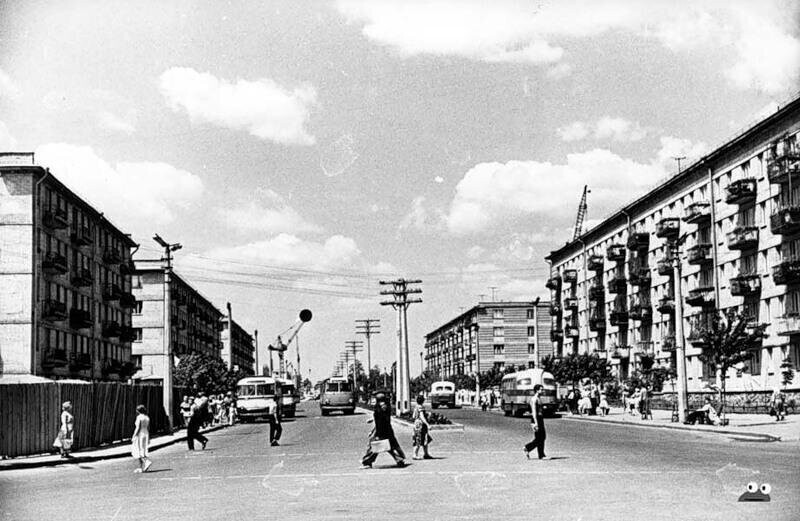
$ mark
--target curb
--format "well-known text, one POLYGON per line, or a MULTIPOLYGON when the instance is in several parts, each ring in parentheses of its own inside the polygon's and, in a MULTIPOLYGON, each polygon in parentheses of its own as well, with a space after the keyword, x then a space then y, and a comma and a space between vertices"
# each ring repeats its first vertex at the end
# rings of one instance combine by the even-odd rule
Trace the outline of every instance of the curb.
MULTIPOLYGON (((14 470, 75 464, 116 459, 125 457, 131 458, 130 450, 126 450, 118 453, 102 454, 88 454, 82 455, 79 453, 68 459, 50 459, 43 461, 32 461, 35 457, 20 461, 10 460, 0 461, 0 472, 8 470, 14 470)), ((171 440, 163 440, 159 442, 157 437, 149 447, 149 451, 155 451, 182 441, 186 440, 186 434, 171 440)), ((201 434, 211 433, 229 426, 227 425, 217 425, 200 431, 201 434)), ((130 441, 126 442, 122 442, 115 447, 108 447, 100 450, 105 450, 122 446, 130 446, 130 441)))
POLYGON ((600 420, 596 419, 571 416, 563 416, 562 419, 577 421, 581 421, 605 424, 625 425, 634 427, 655 428, 677 430, 687 432, 695 432, 715 434, 720 434, 748 439, 752 441, 771 442, 782 441, 781 437, 768 434, 725 430, 710 430, 667 425, 638 423, 616 420, 600 420))

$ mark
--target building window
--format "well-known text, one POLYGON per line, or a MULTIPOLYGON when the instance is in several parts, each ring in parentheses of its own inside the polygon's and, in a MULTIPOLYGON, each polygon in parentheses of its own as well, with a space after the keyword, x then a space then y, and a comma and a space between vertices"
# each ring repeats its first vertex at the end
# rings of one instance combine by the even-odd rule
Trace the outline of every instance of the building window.
POLYGON ((136 315, 141 315, 143 307, 143 301, 141 301, 137 300, 134 306, 133 310, 133 314, 136 315))
POLYGON ((131 278, 132 287, 137 288, 141 288, 142 286, 142 279, 140 275, 132 275, 131 278))
POLYGON ((141 328, 134 328, 135 338, 134 342, 141 342, 143 337, 143 329, 141 328))
POLYGON ((493 336, 498 337, 503 337, 504 335, 504 327, 494 327, 493 330, 493 336))
POLYGON ((527 336, 530 337, 534 337, 536 333, 535 332, 535 328, 534 326, 530 326, 528 327, 527 328, 527 336))
POLYGON ((761 350, 755 350, 752 357, 747 361, 745 363, 744 371, 748 372, 753 376, 759 376, 761 373, 761 350))
POLYGON ((503 319, 504 315, 504 310, 502 309, 494 309, 492 315, 494 319, 503 319))
POLYGON ((534 310, 532 309, 527 309, 526 314, 527 319, 530 320, 534 319, 534 310))
POLYGON ((496 355, 500 355, 504 354, 504 344, 494 344, 493 347, 493 353, 496 355))
POLYGON ((502 371, 504 369, 505 365, 505 363, 503 362, 494 362, 493 366, 494 368, 494 369, 502 371))
POLYGON ((528 354, 534 354, 536 349, 536 345, 531 343, 530 343, 527 345, 528 349, 528 354))
POLYGON ((536 362, 534 361, 529 361, 528 364, 528 368, 530 369, 534 369, 536 366, 536 362))

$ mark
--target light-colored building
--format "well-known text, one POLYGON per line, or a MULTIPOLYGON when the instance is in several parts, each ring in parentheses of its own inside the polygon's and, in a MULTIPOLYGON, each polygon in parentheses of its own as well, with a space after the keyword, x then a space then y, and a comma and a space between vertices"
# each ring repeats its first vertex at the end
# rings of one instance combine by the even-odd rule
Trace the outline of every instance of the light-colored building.
POLYGON ((242 371, 252 375, 255 374, 255 361, 254 357, 255 349, 253 336, 248 333, 232 318, 231 306, 229 302, 227 305, 228 314, 222 317, 221 322, 222 359, 225 361, 229 369, 233 369, 237 367, 242 371))
POLYGON ((24 380, 26 376, 114 381, 127 379, 135 371, 131 359, 131 312, 136 303, 131 291, 131 249, 137 246, 128 234, 123 233, 99 212, 65 186, 49 171, 34 164, 33 154, 0 154, 0 378, 24 380))
POLYGON ((520 302, 481 302, 425 336, 425 368, 443 378, 458 374, 468 374, 487 371, 493 367, 502 368, 509 366, 535 367, 543 357, 553 354, 550 331, 551 323, 549 312, 549 303, 536 301, 520 302))
POLYGON ((689 391, 707 390, 715 381, 715 370, 699 361, 703 346, 697 331, 716 309, 735 309, 748 315, 753 323, 768 324, 766 337, 751 361, 727 374, 730 391, 765 391, 780 385, 782 361, 789 355, 796 371, 800 362, 800 142, 800 100, 795 99, 638 199, 625 206, 575 240, 548 255, 552 277, 548 280, 554 312, 553 335, 559 352, 595 352, 608 357, 622 379, 637 367, 638 353, 653 353, 663 364, 674 363, 676 340, 685 342, 689 391), (681 295, 674 295, 671 242, 679 247, 681 295), (683 339, 675 339, 676 306, 683 315, 683 339))
MULTIPOLYGON (((165 299, 165 269, 161 260, 136 260, 132 288, 137 300, 137 305, 133 315, 133 326, 136 339, 133 343, 133 359, 141 369, 134 377, 139 380, 163 380, 165 364, 165 345, 164 341, 165 325, 164 303, 165 299)), ((181 357, 191 353, 199 352, 213 357, 221 357, 222 344, 220 337, 222 313, 206 298, 173 270, 170 276, 170 340, 174 358, 173 362, 176 366, 181 357)))

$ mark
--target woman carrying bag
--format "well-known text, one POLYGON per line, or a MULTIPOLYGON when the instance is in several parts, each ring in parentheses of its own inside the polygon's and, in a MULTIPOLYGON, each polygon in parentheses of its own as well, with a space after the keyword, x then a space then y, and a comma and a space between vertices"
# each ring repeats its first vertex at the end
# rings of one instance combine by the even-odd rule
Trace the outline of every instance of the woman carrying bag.
POLYGON ((406 465, 404 461, 405 455, 396 438, 391 425, 391 411, 389 406, 388 399, 385 394, 381 393, 376 396, 376 403, 373 416, 374 428, 370 435, 370 442, 366 454, 362 457, 361 468, 366 469, 372 468, 372 465, 380 452, 388 452, 394 459, 398 467, 403 467, 406 465))
POLYGON ((74 417, 71 412, 72 410, 72 405, 70 401, 67 401, 62 404, 61 425, 57 436, 52 446, 59 448, 60 452, 62 458, 71 458, 70 452, 72 448, 74 439, 74 417))

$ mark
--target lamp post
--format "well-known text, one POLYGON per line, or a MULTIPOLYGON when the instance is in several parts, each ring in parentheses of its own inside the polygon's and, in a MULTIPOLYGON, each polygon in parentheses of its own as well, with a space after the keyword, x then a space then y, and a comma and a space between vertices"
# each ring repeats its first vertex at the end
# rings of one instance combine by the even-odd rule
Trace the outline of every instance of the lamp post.
POLYGON ((171 432, 174 426, 173 415, 173 352, 171 338, 171 297, 170 293, 172 262, 172 253, 183 248, 180 243, 168 243, 156 233, 152 239, 164 248, 164 278, 163 301, 164 313, 163 350, 164 354, 163 373, 162 404, 167 416, 169 428, 171 432))
POLYGON ((685 234, 669 244, 672 256, 673 266, 673 288, 675 303, 675 340, 677 379, 677 406, 679 419, 682 421, 686 419, 686 411, 688 407, 688 397, 686 367, 685 344, 683 329, 683 301, 681 289, 681 282, 682 270, 681 272, 680 246, 689 234, 685 234))

